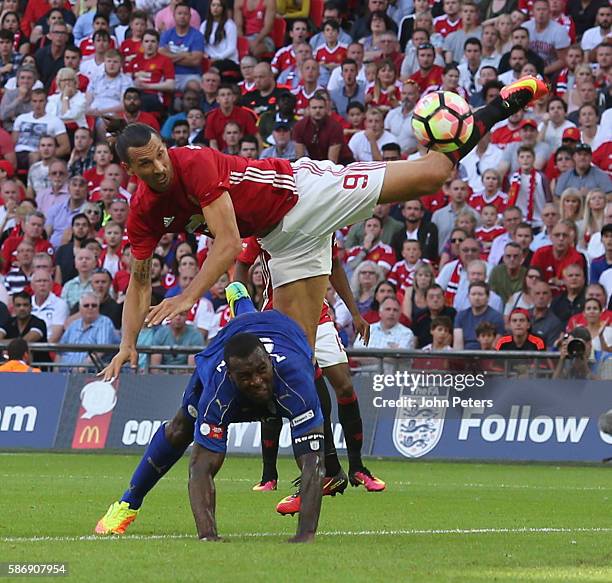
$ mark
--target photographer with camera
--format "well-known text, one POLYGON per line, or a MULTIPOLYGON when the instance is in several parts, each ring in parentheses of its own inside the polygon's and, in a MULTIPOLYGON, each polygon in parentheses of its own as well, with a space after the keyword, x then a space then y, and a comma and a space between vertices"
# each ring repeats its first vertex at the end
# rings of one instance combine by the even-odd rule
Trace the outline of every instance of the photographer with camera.
POLYGON ((576 327, 569 334, 565 334, 559 346, 560 353, 560 357, 552 378, 555 379, 571 379, 600 380, 594 371, 596 364, 595 362, 591 362, 589 358, 592 352, 592 340, 591 335, 587 328, 583 327, 576 327))

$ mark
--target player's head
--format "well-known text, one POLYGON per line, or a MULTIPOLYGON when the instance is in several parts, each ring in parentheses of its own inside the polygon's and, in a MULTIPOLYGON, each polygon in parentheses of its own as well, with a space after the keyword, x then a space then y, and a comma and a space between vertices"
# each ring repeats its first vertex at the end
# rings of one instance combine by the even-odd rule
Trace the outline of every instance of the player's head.
POLYGON ((158 133, 148 125, 140 123, 127 124, 124 130, 120 132, 116 140, 115 147, 117 154, 121 161, 122 165, 130 175, 135 175, 144 181, 152 190, 160 192, 164 191, 171 185, 174 173, 167 149, 158 133))
POLYGON ((263 344, 256 335, 248 333, 242 333, 233 336, 224 346, 224 357, 231 380, 235 384, 239 391, 252 401, 258 403, 265 403, 271 400, 273 393, 273 378, 274 372, 271 360, 263 344))

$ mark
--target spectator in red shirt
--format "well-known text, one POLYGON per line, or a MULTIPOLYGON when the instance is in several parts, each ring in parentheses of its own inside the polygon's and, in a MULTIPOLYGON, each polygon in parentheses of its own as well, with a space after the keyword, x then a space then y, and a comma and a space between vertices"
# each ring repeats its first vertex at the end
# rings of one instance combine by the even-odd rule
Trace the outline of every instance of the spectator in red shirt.
POLYGON ((142 53, 138 54, 131 64, 135 87, 142 90, 142 106, 145 112, 161 112, 169 103, 175 88, 175 72, 172 60, 158 52, 160 38, 158 32, 152 29, 147 29, 143 35, 142 40, 142 53))
POLYGON ((342 146, 344 140, 342 126, 330 118, 327 112, 327 101, 322 95, 316 94, 309 101, 308 114, 294 126, 292 136, 296 144, 296 150, 298 158, 306 155, 315 160, 329 160, 338 163, 342 146))
POLYGON ((2 246, 3 272, 7 273, 14 261, 16 249, 21 241, 25 241, 33 245, 35 252, 45 252, 52 256, 55 253, 53 247, 47 239, 43 238, 45 217, 40 211, 34 211, 26 216, 23 226, 23 235, 12 235, 8 237, 2 246))
POLYGON ((231 85, 227 84, 222 84, 217 93, 217 100, 219 107, 211 111, 206 117, 205 138, 209 140, 210 147, 222 151, 225 149, 226 145, 223 139, 223 132, 228 122, 232 121, 238 124, 241 130, 243 135, 253 135, 257 133, 256 121, 256 117, 254 113, 246 108, 236 104, 238 96, 231 85))
POLYGON ((139 55, 143 53, 142 42, 147 25, 147 13, 141 10, 137 10, 132 13, 130 20, 130 25, 131 37, 124 40, 120 46, 120 51, 124 58, 124 73, 133 73, 132 67, 134 60, 139 55))
POLYGON ((100 142, 95 146, 94 155, 95 166, 87 170, 83 173, 83 177, 88 181, 88 188, 90 192, 99 186, 101 182, 104 178, 106 169, 112 161, 113 156, 109 145, 104 142, 100 142))
POLYGON ((142 95, 139 89, 132 87, 124 91, 123 100, 123 106, 124 112, 122 116, 128 123, 141 122, 149 125, 158 131, 160 131, 160 126, 158 120, 150 113, 142 111, 142 95))
POLYGON ((307 41, 308 35, 308 25, 306 19, 293 19, 290 24, 289 37, 292 41, 290 45, 285 46, 279 49, 275 54, 271 64, 274 74, 277 75, 287 68, 295 64, 296 56, 296 50, 299 45, 307 41))
POLYGON ((0 128, 0 157, 9 162, 13 168, 17 168, 17 162, 16 155, 14 149, 14 144, 11 135, 4 129, 0 128))
POLYGON ((535 267, 539 269, 543 275, 543 281, 547 282, 551 287, 554 297, 559 295, 564 291, 563 274, 564 269, 569 265, 576 264, 582 266, 586 273, 586 263, 583 255, 579 253, 571 243, 571 232, 573 225, 572 221, 561 220, 552 230, 551 237, 552 245, 548 245, 540 248, 534 253, 531 263, 531 267, 535 267))
POLYGON ((435 58, 435 49, 433 45, 429 43, 423 43, 417 49, 417 61, 420 68, 409 78, 417 83, 422 94, 431 86, 442 84, 443 67, 434 64, 435 58))
POLYGON ((364 230, 364 239, 362 245, 351 248, 347 254, 347 266, 352 271, 364 261, 373 261, 380 267, 384 276, 389 272, 396 262, 396 257, 392 247, 383 243, 380 239, 382 231, 382 220, 377 216, 373 216, 365 221, 364 230))
POLYGON ((443 14, 434 18, 433 24, 435 32, 445 37, 461 28, 461 22, 460 11, 461 5, 459 0, 444 0, 443 5, 443 14))

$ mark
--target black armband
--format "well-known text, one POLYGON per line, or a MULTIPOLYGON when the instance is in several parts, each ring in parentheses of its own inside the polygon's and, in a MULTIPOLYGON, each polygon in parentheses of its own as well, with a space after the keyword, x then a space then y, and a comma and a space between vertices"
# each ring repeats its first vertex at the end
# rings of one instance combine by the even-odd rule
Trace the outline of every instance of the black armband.
POLYGON ((323 453, 324 449, 324 435, 321 433, 311 433, 293 439, 293 449, 295 457, 298 458, 309 453, 323 453))

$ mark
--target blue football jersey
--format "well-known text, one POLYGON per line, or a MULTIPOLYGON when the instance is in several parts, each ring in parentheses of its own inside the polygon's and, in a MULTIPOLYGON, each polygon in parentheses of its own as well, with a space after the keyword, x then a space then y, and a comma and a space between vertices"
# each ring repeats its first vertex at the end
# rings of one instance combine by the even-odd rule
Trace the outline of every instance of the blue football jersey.
POLYGON ((196 366, 195 381, 201 384, 202 392, 198 405, 198 413, 193 439, 207 449, 220 453, 226 450, 227 430, 230 423, 257 420, 273 417, 284 417, 289 419, 294 440, 310 432, 324 423, 314 382, 314 369, 312 361, 312 351, 302 330, 293 320, 274 310, 262 312, 251 312, 237 317, 221 330, 206 349, 195 357, 196 366), (254 404, 241 394, 229 377, 224 359, 224 345, 233 336, 241 333, 250 333, 259 337, 270 356, 274 370, 274 388, 273 399, 265 405, 254 404))

